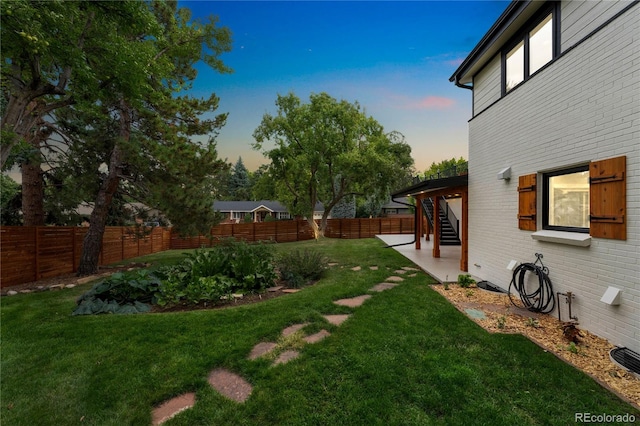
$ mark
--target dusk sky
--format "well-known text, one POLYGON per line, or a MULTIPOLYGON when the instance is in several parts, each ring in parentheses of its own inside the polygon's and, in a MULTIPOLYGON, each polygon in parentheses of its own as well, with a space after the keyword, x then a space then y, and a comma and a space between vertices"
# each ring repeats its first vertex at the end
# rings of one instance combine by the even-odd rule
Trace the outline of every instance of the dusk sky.
POLYGON ((275 100, 278 94, 294 93, 306 103, 311 93, 325 92, 339 100, 356 101, 389 132, 395 130, 403 133, 411 147, 417 171, 422 171, 432 163, 453 157, 467 157, 467 122, 471 116, 471 91, 459 88, 448 80, 460 63, 474 47, 508 5, 509 1, 421 1, 399 2, 367 1, 347 2, 273 1, 184 1, 179 4, 191 9, 194 17, 216 15, 233 33, 233 50, 220 58, 235 72, 220 75, 201 66, 192 95, 205 96, 214 91, 220 98, 219 112, 229 112, 228 121, 218 137, 218 155, 234 164, 240 155, 250 172, 267 161, 260 152, 252 150, 253 133, 265 113, 276 114, 275 100))

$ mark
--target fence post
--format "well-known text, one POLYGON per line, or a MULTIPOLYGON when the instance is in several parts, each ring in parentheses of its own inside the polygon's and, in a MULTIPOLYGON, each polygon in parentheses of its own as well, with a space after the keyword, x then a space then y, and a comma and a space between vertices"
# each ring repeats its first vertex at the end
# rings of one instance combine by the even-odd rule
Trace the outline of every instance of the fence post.
POLYGON ((34 227, 35 236, 34 234, 35 248, 34 264, 35 268, 35 280, 41 279, 40 278, 39 263, 39 231, 37 226, 34 227))

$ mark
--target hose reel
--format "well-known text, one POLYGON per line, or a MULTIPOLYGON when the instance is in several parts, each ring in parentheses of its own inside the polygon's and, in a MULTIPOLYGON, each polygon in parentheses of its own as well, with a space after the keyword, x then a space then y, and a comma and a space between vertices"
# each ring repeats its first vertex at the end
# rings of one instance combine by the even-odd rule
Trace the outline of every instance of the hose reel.
POLYGON ((525 263, 521 264, 514 270, 508 293, 511 303, 515 306, 519 307, 512 296, 511 290, 512 286, 518 293, 521 301, 525 308, 532 312, 547 313, 551 312, 555 307, 555 298, 552 286, 552 282, 548 276, 549 272, 548 268, 543 265, 542 261, 543 255, 540 253, 535 253, 536 261, 533 263, 525 263), (532 273, 537 276, 537 285, 535 285, 535 281, 529 285, 526 279, 528 273, 532 273))

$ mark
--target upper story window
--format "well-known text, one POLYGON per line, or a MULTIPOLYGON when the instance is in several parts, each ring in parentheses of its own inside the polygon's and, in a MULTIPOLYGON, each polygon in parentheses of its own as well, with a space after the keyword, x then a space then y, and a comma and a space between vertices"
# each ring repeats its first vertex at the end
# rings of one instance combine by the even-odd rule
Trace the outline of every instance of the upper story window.
POLYGON ((555 57, 558 47, 557 26, 558 14, 553 6, 544 9, 542 15, 537 15, 535 19, 511 42, 503 53, 503 94, 505 94, 527 79, 555 57))

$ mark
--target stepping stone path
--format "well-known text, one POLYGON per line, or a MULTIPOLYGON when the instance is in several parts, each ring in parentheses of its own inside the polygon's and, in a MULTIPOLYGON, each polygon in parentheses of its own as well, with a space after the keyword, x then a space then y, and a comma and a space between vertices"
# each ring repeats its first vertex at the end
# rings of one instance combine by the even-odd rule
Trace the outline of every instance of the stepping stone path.
POLYGON ((187 393, 171 399, 165 402, 153 410, 152 417, 152 425, 156 426, 161 424, 183 411, 192 407, 195 403, 195 393, 187 393))
POLYGON ((301 354, 297 351, 293 350, 288 350, 283 352, 276 358, 276 359, 273 364, 273 365, 277 365, 286 363, 298 357, 301 354))
POLYGON ((209 374, 208 381, 211 386, 224 396, 237 402, 243 403, 250 395, 252 391, 251 385, 238 375, 224 369, 215 369, 209 374))
POLYGON ((333 303, 341 306, 354 307, 358 307, 362 305, 367 299, 371 298, 371 295, 360 295, 362 296, 358 296, 351 298, 340 299, 333 302, 333 303))
POLYGON ((324 315, 324 318, 330 323, 334 325, 339 326, 351 316, 348 314, 339 314, 337 315, 324 315))
MULTIPOLYGON (((227 370, 221 368, 212 370, 208 377, 208 383, 217 391, 224 396, 239 403, 244 403, 252 393, 252 386, 240 376, 227 370)), ((154 409, 152 415, 153 426, 159 425, 183 411, 192 407, 195 403, 195 393, 187 393, 166 401, 154 409)), ((262 342, 255 345, 248 356, 249 360, 255 360, 277 349, 279 344, 272 342, 262 342)), ((334 304, 353 308, 361 306, 372 295, 367 294, 349 298, 334 300, 334 304)), ((376 285, 368 291, 381 292, 399 285, 404 279, 399 276, 390 276, 383 282, 376 285)), ((285 350, 279 354, 272 364, 273 366, 286 363, 299 357, 300 353, 294 350, 285 350)), ((310 344, 318 342, 331 335, 329 331, 323 329, 316 333, 303 337, 303 341, 310 344)), ((323 317, 332 325, 339 326, 351 316, 350 314, 323 315, 323 317)), ((289 326, 282 330, 282 337, 288 337, 302 329, 310 323, 300 323, 289 326)), ((395 270, 396 274, 401 275, 409 271, 419 271, 417 268, 404 267, 400 270, 395 270)), ((271 292, 280 291, 282 286, 266 289, 271 292)), ((283 292, 296 293, 299 289, 284 289, 283 292)), ((358 266, 350 269, 358 272, 362 267, 358 266)), ((369 270, 378 270, 378 266, 370 266, 369 270)), ((332 263, 328 266, 337 266, 337 263, 332 263)))
POLYGON ((400 284, 396 283, 384 283, 384 282, 376 285, 370 289, 368 290, 370 291, 377 292, 381 292, 395 287, 400 284))
POLYGON ((247 359, 254 360, 262 356, 267 354, 272 351, 277 347, 277 344, 272 342, 262 342, 255 345, 247 359))
POLYGON ((323 329, 318 332, 314 334, 304 337, 303 340, 307 343, 316 343, 320 341, 329 336, 330 336, 330 333, 326 330, 323 329))

